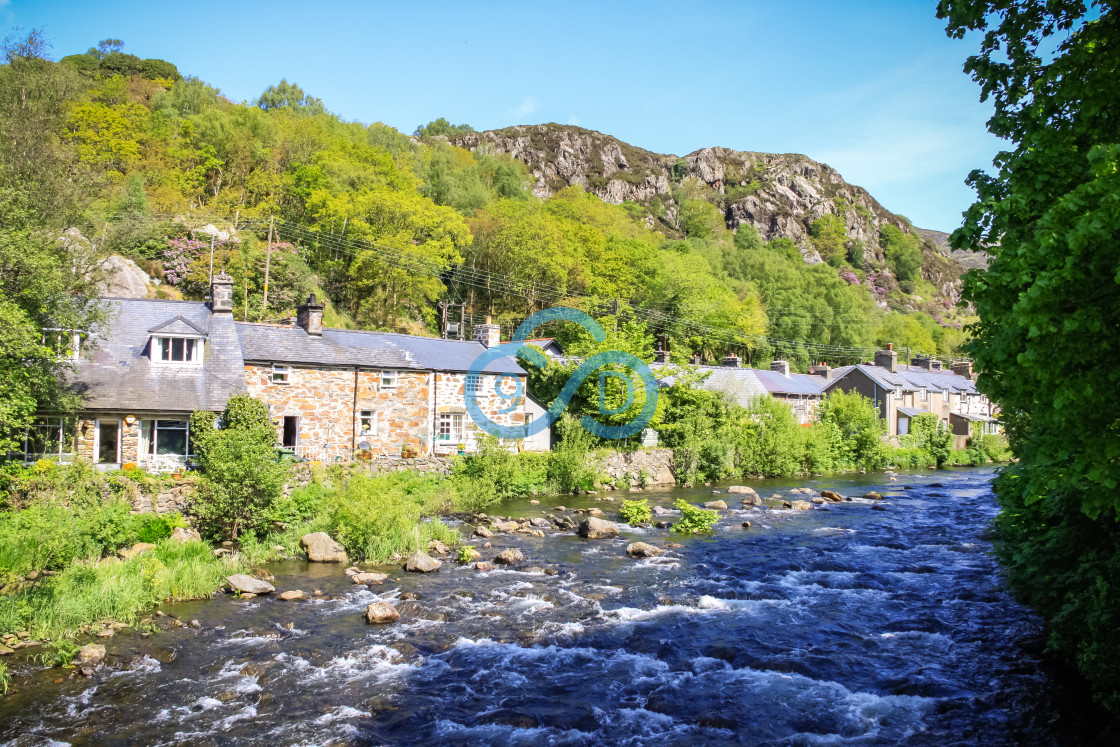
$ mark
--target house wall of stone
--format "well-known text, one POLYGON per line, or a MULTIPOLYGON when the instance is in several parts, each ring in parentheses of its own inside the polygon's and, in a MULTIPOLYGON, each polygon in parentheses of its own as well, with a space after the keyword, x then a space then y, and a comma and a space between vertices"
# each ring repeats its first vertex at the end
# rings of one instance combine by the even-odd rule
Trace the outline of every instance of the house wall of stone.
MULTIPOLYGON (((481 373, 477 390, 479 407, 492 422, 504 426, 524 425, 527 399, 525 376, 501 375, 499 390, 505 397, 495 392, 495 382, 499 375, 481 373), (515 403, 516 407, 509 412, 500 412, 515 403)), ((469 452, 474 450, 480 437, 485 431, 472 421, 465 402, 466 373, 434 372, 435 384, 434 410, 432 414, 432 433, 438 433, 439 415, 445 413, 459 413, 463 415, 464 431, 461 441, 469 452)), ((435 454, 444 454, 456 451, 457 443, 437 441, 435 443, 435 454)))
POLYGON ((423 454, 432 440, 428 415, 430 374, 422 371, 399 371, 395 388, 381 388, 381 370, 355 370, 290 366, 289 383, 276 383, 271 380, 272 367, 268 365, 245 364, 247 392, 267 403, 277 430, 277 443, 282 441, 285 416, 298 416, 297 451, 301 457, 317 461, 349 461, 352 457, 352 445, 356 442, 369 442, 373 455, 400 455, 403 447, 412 447, 423 454), (360 420, 363 409, 376 412, 373 432, 362 433, 360 420))
MULTIPOLYGON (((141 424, 141 416, 136 416, 133 424, 129 425, 125 420, 129 413, 85 413, 78 419, 76 431, 76 455, 78 459, 96 463, 96 425, 98 420, 107 421, 118 421, 120 429, 120 464, 142 464, 144 460, 139 451, 141 424)), ((175 419, 184 419, 188 415, 175 415, 175 419)))

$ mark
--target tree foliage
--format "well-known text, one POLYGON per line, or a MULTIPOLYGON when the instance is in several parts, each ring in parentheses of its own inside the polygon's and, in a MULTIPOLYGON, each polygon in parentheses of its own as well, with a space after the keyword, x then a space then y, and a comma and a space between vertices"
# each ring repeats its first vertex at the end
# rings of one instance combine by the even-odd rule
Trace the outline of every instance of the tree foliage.
POLYGON ((1003 508, 999 521, 1000 552, 1016 590, 1050 620, 1051 649, 1073 661, 1095 687, 1100 702, 1120 711, 1120 649, 1114 633, 1120 625, 1120 499, 1120 415, 1103 401, 1120 386, 1120 272, 1120 104, 1115 95, 1114 72, 1120 64, 1120 21, 1111 1, 1094 2, 1092 10, 1079 0, 976 2, 942 0, 938 10, 953 37, 981 31, 981 49, 964 66, 995 106, 988 130, 1012 144, 995 158, 995 172, 974 171, 969 178, 978 198, 951 239, 953 247, 994 252, 988 271, 968 275, 964 291, 979 313, 969 348, 980 370, 979 385, 1000 403, 1011 447, 1019 462, 1000 475, 995 486, 1003 508))

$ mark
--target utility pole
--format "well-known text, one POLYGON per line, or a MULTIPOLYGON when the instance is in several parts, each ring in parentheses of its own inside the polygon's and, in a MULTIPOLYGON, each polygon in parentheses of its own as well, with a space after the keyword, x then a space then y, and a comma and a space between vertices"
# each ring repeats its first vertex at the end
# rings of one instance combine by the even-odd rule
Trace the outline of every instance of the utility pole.
MULTIPOLYGON (((212 289, 213 275, 214 250, 215 246, 216 235, 212 235, 212 238, 210 250, 209 275, 209 288, 212 289)), ((212 297, 210 301, 213 301, 212 297)))
POLYGON ((267 305, 268 286, 270 269, 270 263, 273 240, 274 232, 274 217, 270 215, 270 220, 268 240, 264 284, 262 302, 262 319, 266 311, 267 305))
POLYGON ((439 304, 441 311, 441 339, 447 339, 447 322, 448 300, 442 300, 439 304))

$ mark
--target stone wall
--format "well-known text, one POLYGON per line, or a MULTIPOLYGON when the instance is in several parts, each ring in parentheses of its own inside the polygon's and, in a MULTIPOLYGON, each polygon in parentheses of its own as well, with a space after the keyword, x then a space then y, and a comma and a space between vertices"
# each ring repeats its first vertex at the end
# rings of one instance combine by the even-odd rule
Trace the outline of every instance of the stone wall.
POLYGON ((291 366, 288 383, 274 383, 271 379, 272 366, 245 364, 248 393, 269 404, 271 416, 276 424, 278 443, 283 437, 284 416, 298 416, 298 452, 305 458, 325 462, 350 461, 354 442, 368 442, 374 455, 400 455, 404 446, 425 453, 432 438, 428 417, 430 376, 428 372, 398 371, 395 387, 381 387, 381 370, 360 370, 356 376, 353 369, 327 369, 291 366), (362 411, 373 411, 372 431, 363 432, 362 411))
POLYGON ((603 461, 601 467, 611 480, 619 483, 628 477, 632 486, 638 486, 642 484, 641 476, 644 470, 646 477, 645 484, 675 484, 675 478, 671 469, 673 450, 665 448, 643 449, 630 452, 612 451, 603 461))
MULTIPOLYGON (((462 415, 463 431, 448 441, 435 440, 435 454, 449 454, 455 452, 458 443, 463 443, 467 451, 473 451, 479 437, 484 431, 473 422, 466 408, 464 387, 467 373, 435 373, 435 398, 433 418, 433 432, 438 434, 440 414, 458 414, 462 415)), ((504 426, 523 425, 525 420, 526 387, 524 377, 510 375, 501 377, 498 391, 507 396, 500 396, 495 390, 497 375, 481 374, 477 388, 479 409, 494 423, 504 426), (508 408, 514 403, 516 407, 508 412, 500 412, 508 408)))

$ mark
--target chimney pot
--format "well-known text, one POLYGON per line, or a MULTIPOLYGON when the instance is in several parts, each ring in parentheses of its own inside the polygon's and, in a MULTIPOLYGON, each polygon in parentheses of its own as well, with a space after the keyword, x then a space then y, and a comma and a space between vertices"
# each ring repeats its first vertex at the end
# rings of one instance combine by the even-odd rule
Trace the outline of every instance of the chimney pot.
POLYGON ((669 363, 669 350, 660 350, 655 351, 654 362, 658 364, 665 364, 669 363))
POLYGON ((296 324, 301 327, 310 335, 317 336, 321 336, 323 331, 323 305, 318 303, 316 295, 313 292, 308 298, 305 304, 297 307, 297 311, 296 324))
POLYGON ((493 324, 491 321, 491 316, 485 316, 486 320, 484 324, 475 326, 473 330, 473 339, 488 348, 494 347, 500 344, 500 325, 493 324))
POLYGON ((893 344, 889 343, 886 350, 876 352, 875 357, 875 365, 881 367, 888 369, 892 373, 897 373, 897 360, 898 356, 897 352, 893 350, 893 344))
POLYGON ((971 361, 957 361, 952 364, 952 373, 971 379, 973 376, 973 365, 971 361))
POLYGON ((737 356, 733 355, 729 355, 724 357, 722 361, 722 366, 726 367, 730 367, 737 368, 741 366, 741 359, 737 356))
POLYGON ((831 367, 827 364, 823 362, 819 362, 818 364, 810 367, 808 373, 812 375, 818 375, 823 377, 827 380, 831 380, 831 367))

